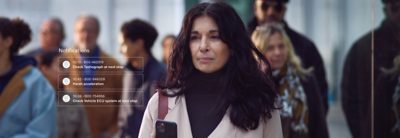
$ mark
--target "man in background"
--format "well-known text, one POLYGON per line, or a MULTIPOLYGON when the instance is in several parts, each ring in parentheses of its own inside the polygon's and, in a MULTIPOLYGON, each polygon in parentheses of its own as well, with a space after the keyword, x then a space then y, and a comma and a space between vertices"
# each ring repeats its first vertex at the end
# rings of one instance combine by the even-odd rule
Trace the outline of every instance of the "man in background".
POLYGON ((400 55, 400 0, 382 0, 384 5, 383 9, 385 17, 380 26, 376 29, 362 37, 353 44, 345 60, 341 85, 342 99, 342 105, 346 119, 348 125, 351 133, 354 138, 364 138, 368 137, 385 138, 400 137, 400 115, 398 111, 400 111, 399 95, 395 95, 395 87, 398 82, 398 76, 392 73, 384 73, 383 69, 388 69, 396 67, 393 61, 396 56, 400 55), (372 90, 373 90, 374 102, 371 101, 372 90), (372 118, 374 121, 372 126, 372 118), (373 113, 374 118, 371 117, 373 113), (373 64, 373 70, 371 68, 373 64), (372 104, 374 108, 372 110, 372 104), (372 53, 374 54, 372 58, 372 53))
POLYGON ((148 101, 156 91, 156 86, 160 79, 165 76, 166 72, 164 65, 156 60, 151 52, 151 50, 158 35, 158 33, 155 27, 149 23, 139 19, 134 19, 124 23, 121 28, 120 40, 121 48, 121 52, 127 60, 125 67, 125 70, 123 82, 123 99, 128 100, 134 99, 138 102, 121 105, 119 113, 119 125, 121 128, 121 137, 129 137, 134 138, 138 137, 139 132, 142 120, 148 101))
POLYGON ((163 38, 161 45, 162 43, 163 53, 163 60, 162 58, 163 63, 167 65, 171 54, 173 49, 173 45, 175 41, 176 37, 175 35, 171 34, 167 35, 163 38))
MULTIPOLYGON (((71 65, 81 66, 84 68, 74 68, 73 66, 68 69, 68 76, 71 80, 75 80, 79 83, 86 84, 91 84, 95 82, 95 78, 99 78, 103 84, 99 86, 95 85, 71 85, 65 86, 65 89, 70 92, 82 95, 104 95, 105 98, 94 98, 96 99, 111 100, 109 99, 118 100, 121 98, 122 81, 122 75, 111 69, 100 68, 102 69, 89 68, 85 67, 93 64, 91 63, 101 63, 102 67, 111 66, 116 67, 121 65, 116 60, 104 52, 100 47, 97 42, 98 37, 100 33, 100 23, 97 17, 90 15, 80 15, 75 22, 75 44, 72 51, 64 53, 64 57, 71 62, 71 65)), ((101 103, 84 103, 90 128, 91 135, 93 138, 106 137, 111 137, 118 131, 117 122, 119 103, 112 103, 104 105, 101 103)))
POLYGON ((38 55, 44 52, 57 51, 59 47, 60 48, 63 48, 62 43, 65 38, 64 26, 62 22, 59 18, 54 17, 52 18, 46 19, 42 24, 40 28, 39 37, 40 46, 37 48, 27 53, 26 55, 33 57, 37 60, 38 59, 38 55))

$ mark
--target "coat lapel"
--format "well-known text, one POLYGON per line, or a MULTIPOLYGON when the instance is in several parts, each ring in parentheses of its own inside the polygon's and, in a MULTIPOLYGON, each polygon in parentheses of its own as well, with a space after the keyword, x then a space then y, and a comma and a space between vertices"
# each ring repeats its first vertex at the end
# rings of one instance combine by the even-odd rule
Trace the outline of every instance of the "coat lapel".
POLYGON ((191 128, 188 115, 187 113, 186 102, 184 96, 178 96, 176 97, 170 97, 168 101, 168 105, 169 111, 165 118, 165 120, 175 122, 180 125, 177 126, 178 136, 180 138, 188 138, 193 137, 192 135, 191 128))
POLYGON ((30 71, 32 67, 30 66, 26 66, 21 70, 17 72, 4 89, 2 94, 0 96, 0 116, 4 115, 3 114, 13 101, 13 100, 20 95, 25 88, 23 77, 30 71))
MULTIPOLYGON (((186 103, 185 97, 183 96, 178 96, 174 97, 170 97, 168 101, 168 105, 169 111, 164 120, 176 122, 176 123, 180 125, 177 126, 178 132, 178 137, 186 138, 187 137, 192 137, 191 126, 189 120, 186 103)), ((215 138, 228 137, 233 138, 237 135, 236 134, 237 129, 231 123, 229 118, 229 114, 225 114, 221 121, 214 130, 208 137, 211 138, 215 138)), ((229 111, 229 108, 226 110, 229 111)))

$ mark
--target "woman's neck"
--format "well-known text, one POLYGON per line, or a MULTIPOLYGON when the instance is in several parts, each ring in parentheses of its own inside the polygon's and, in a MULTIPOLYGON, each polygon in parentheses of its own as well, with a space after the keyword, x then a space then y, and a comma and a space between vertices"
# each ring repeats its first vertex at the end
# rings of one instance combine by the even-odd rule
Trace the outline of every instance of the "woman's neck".
POLYGON ((10 59, 9 53, 6 51, 4 51, 4 53, 0 55, 0 76, 2 76, 9 72, 10 71, 12 67, 12 63, 10 59))
POLYGON ((188 82, 188 87, 190 87, 196 89, 210 91, 219 91, 223 86, 223 82, 222 78, 224 77, 224 73, 223 71, 219 71, 211 73, 204 73, 200 71, 196 70, 195 70, 191 76, 189 78, 188 82))
POLYGON ((223 73, 223 71, 221 70, 215 72, 209 73, 205 73, 198 70, 195 70, 194 72, 194 76, 198 77, 202 77, 202 78, 210 80, 210 79, 212 80, 217 79, 221 77, 222 77, 223 73))

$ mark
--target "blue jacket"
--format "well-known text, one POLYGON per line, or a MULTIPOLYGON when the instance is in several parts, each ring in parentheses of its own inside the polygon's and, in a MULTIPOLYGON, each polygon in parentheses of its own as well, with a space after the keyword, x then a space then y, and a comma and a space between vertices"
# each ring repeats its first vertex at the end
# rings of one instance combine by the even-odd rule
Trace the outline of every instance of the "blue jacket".
POLYGON ((156 91, 156 85, 159 80, 163 78, 166 74, 166 70, 164 64, 160 63, 154 58, 151 56, 143 69, 138 69, 133 67, 128 64, 126 66, 126 70, 124 76, 124 87, 122 99, 135 99, 139 101, 135 104, 129 105, 121 105, 119 113, 119 125, 123 125, 122 128, 122 133, 121 137, 129 136, 132 137, 138 137, 139 132, 144 112, 148 102, 151 97, 156 91))
MULTIPOLYGON (((0 138, 52 138, 56 137, 57 133, 56 122, 57 124, 56 116, 56 112, 55 93, 52 87, 39 71, 35 68, 31 68, 21 79, 22 79, 24 87, 19 96, 15 97, 15 98, 6 109, 6 111, 0 117, 0 138)), ((12 83, 7 85, 13 85, 12 83)))

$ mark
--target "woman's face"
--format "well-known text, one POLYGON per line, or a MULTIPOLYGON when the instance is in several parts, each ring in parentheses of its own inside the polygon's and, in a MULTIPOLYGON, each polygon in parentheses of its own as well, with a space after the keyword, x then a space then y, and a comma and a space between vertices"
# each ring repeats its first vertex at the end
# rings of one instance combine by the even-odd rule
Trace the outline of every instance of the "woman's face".
POLYGON ((7 52, 8 52, 8 48, 9 50, 12 42, 11 37, 8 37, 4 38, 0 33, 0 55, 2 55, 7 52))
POLYGON ((284 45, 282 35, 278 33, 275 33, 270 36, 269 41, 267 41, 267 48, 264 54, 270 63, 273 70, 282 68, 285 64, 288 58, 288 47, 284 45))
POLYGON ((200 71, 204 73, 212 73, 222 69, 227 62, 229 58, 230 54, 228 46, 222 41, 219 35, 219 31, 217 26, 213 19, 204 15, 199 17, 194 20, 190 37, 190 49, 193 63, 195 68, 200 71))

